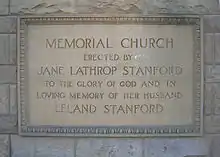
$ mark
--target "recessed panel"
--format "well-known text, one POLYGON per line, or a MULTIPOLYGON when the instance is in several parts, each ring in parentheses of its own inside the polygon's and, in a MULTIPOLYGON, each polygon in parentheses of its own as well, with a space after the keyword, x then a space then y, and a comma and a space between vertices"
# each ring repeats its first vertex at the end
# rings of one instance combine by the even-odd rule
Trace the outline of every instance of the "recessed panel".
POLYGON ((200 44, 201 40, 200 31, 200 19, 192 17, 183 18, 163 17, 128 18, 96 17, 56 17, 33 18, 20 19, 19 79, 20 117, 20 131, 21 135, 64 136, 158 136, 176 135, 181 136, 201 135, 201 121, 202 65, 202 60, 200 44))

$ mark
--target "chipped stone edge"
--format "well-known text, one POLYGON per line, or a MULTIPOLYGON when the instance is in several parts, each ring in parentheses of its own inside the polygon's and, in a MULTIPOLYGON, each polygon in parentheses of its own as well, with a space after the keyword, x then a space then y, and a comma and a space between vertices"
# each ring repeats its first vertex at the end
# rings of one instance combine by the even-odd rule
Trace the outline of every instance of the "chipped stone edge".
POLYGON ((18 76, 17 74, 18 86, 17 93, 18 91, 19 115, 19 134, 23 136, 66 136, 89 137, 99 136, 100 137, 137 137, 144 136, 142 137, 155 136, 202 136, 203 132, 203 116, 202 112, 203 104, 203 67, 202 36, 202 18, 198 16, 156 16, 134 17, 123 16, 117 17, 106 17, 78 16, 49 16, 51 17, 43 16, 24 16, 19 18, 18 23, 18 32, 17 38, 19 42, 17 52, 18 76), (171 25, 169 24, 182 25, 194 25, 194 62, 195 60, 194 69, 194 88, 193 86, 194 94, 194 124, 192 125, 180 126, 176 125, 168 126, 158 126, 154 127, 144 126, 128 126, 122 127, 114 126, 116 127, 102 126, 64 126, 66 127, 58 126, 34 126, 29 123, 28 105, 25 101, 25 96, 24 92, 25 84, 25 77, 24 73, 25 69, 25 60, 24 60, 26 51, 25 47, 25 43, 28 24, 49 24, 51 25, 59 23, 66 24, 70 24, 71 22, 80 23, 80 22, 93 23, 99 22, 108 23, 116 23, 129 24, 130 22, 134 23, 135 22, 141 24, 153 24, 160 25, 164 24, 171 25))

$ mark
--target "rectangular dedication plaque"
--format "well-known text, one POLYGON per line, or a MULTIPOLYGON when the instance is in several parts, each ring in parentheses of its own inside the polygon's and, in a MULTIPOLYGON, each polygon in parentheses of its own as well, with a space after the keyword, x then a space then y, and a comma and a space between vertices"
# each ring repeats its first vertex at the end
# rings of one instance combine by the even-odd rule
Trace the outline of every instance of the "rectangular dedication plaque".
POLYGON ((200 136, 202 132, 202 62, 200 18, 194 17, 22 17, 19 21, 19 31, 18 36, 20 40, 18 58, 19 75, 18 94, 20 106, 19 123, 21 135, 38 136, 134 136, 200 136))

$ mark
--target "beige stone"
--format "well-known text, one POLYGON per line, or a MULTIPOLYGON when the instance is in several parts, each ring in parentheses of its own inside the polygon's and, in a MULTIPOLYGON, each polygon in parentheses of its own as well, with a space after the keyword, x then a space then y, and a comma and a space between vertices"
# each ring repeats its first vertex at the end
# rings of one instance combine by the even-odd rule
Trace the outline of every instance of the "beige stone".
POLYGON ((18 106, 18 102, 16 101, 18 101, 17 96, 17 89, 16 85, 10 85, 10 102, 9 100, 10 106, 10 114, 17 115, 18 106))
POLYGON ((56 157, 75 157, 75 143, 74 145, 75 140, 74 139, 62 138, 23 138, 16 135, 12 135, 11 138, 11 157, 56 157))
POLYGON ((8 114, 9 112, 9 85, 0 85, 0 114, 8 114))
POLYGON ((16 33, 17 19, 17 17, 15 16, 1 16, 0 19, 0 33, 5 33, 3 34, 8 33, 16 33))
POLYGON ((0 78, 0 83, 16 83, 16 66, 4 65, 2 66, 0 66, 0 75, 1 73, 0 78))
POLYGON ((9 63, 10 53, 10 49, 9 51, 10 45, 9 47, 10 41, 9 41, 10 39, 10 35, 4 35, 6 34, 1 35, 0 33, 0 64, 7 64, 9 63))
POLYGON ((81 139, 77 141, 76 152, 76 156, 81 157, 88 157, 86 156, 95 157, 143 157, 143 144, 142 140, 138 139, 93 139, 81 139))
POLYGON ((4 65, 15 64, 16 62, 16 35, 14 34, 0 34, 0 65, 4 65))
POLYGON ((17 13, 36 14, 55 13, 74 13, 75 11, 75 0, 12 0, 11 3, 11 12, 13 13, 17 13))
POLYGON ((9 0, 1 0, 0 3, 0 15, 3 14, 4 15, 8 14, 9 2, 9 0))
POLYGON ((215 41, 214 36, 215 38, 214 34, 209 33, 205 33, 207 34, 204 34, 204 60, 206 64, 213 64, 215 59, 215 50, 214 41, 215 43, 214 39, 215 41))
POLYGON ((9 56, 9 62, 10 64, 14 64, 14 66, 17 62, 17 38, 16 34, 11 34, 9 38, 10 38, 10 43, 9 54, 10 58, 9 56))
POLYGON ((10 145, 9 136, 7 135, 0 135, 0 156, 3 157, 10 157, 10 145))
POLYGON ((5 133, 11 134, 15 134, 15 133, 17 134, 18 133, 17 124, 17 115, 9 114, 5 115, 1 115, 0 113, 0 133, 3 134, 7 134, 5 133))
POLYGON ((169 138, 171 139, 146 139, 145 142, 145 157, 186 157, 190 156, 196 157, 200 155, 202 155, 204 156, 209 154, 209 148, 210 140, 206 140, 201 138, 179 139, 175 139, 169 138))
POLYGON ((219 133, 220 127, 219 123, 220 121, 220 89, 220 84, 216 83, 209 83, 205 85, 205 98, 204 115, 204 119, 205 133, 219 133))
POLYGON ((220 16, 218 15, 206 15, 208 16, 204 16, 204 32, 207 33, 220 33, 220 16))
POLYGON ((179 0, 156 0, 158 1, 152 0, 146 0, 147 4, 147 6, 146 6, 149 13, 155 14, 160 13, 171 13, 169 14, 176 13, 181 13, 185 14, 190 13, 202 14, 214 12, 218 12, 218 2, 215 0, 208 0, 210 1, 204 0, 183 0, 185 1, 179 0))
POLYGON ((220 78, 220 66, 217 64, 213 63, 213 65, 208 65, 204 66, 205 70, 205 81, 208 82, 219 82, 220 78))
MULTIPOLYGON (((24 54, 29 58, 25 62, 25 75, 21 72, 21 77, 25 77, 21 84, 25 85, 23 97, 25 101, 24 106, 25 110, 22 115, 27 111, 31 113, 27 120, 30 125, 38 126, 42 125, 69 126, 73 126, 77 125, 84 126, 119 126, 123 125, 130 126, 180 126, 193 125, 194 117, 192 110, 194 107, 197 113, 201 110, 195 107, 195 101, 193 95, 196 91, 192 90, 192 86, 197 87, 193 82, 193 77, 192 73, 201 73, 190 63, 194 62, 199 64, 197 58, 193 59, 194 54, 193 43, 197 43, 191 35, 193 32, 192 26, 184 25, 177 27, 173 25, 133 25, 134 21, 129 21, 132 25, 117 25, 113 21, 111 26, 102 18, 104 24, 100 25, 93 24, 93 19, 90 25, 29 25, 27 43, 28 50, 24 54), (144 48, 139 46, 130 48, 131 38, 139 41, 139 37, 143 40, 153 37, 156 39, 164 39, 161 44, 162 48, 148 46, 144 48), (108 43, 108 47, 92 47, 88 48, 82 47, 78 47, 77 41, 82 41, 86 35, 88 38, 95 37, 95 44, 101 40, 108 43), (180 94, 180 98, 158 98, 149 98, 148 92, 158 92, 162 94, 167 92, 171 94, 176 92, 180 94), (143 84, 147 81, 159 81, 160 87, 147 87, 143 84), (57 68, 58 64, 63 69, 62 74, 45 72, 45 70, 57 68), (124 86, 122 80, 134 80, 135 86, 129 88, 124 86), (98 51, 95 55, 100 54, 101 58, 96 61, 87 59, 94 51, 98 51), (147 70, 142 73, 138 72, 138 67, 153 69, 155 65, 158 70, 152 73, 147 70), (94 82, 97 81, 101 82, 101 86, 86 87, 90 81, 94 82), (110 55, 117 55, 117 60, 102 58, 102 54, 110 55), (72 87, 68 87, 61 86, 61 81, 70 80, 72 87), (45 95, 59 92, 62 96, 59 98, 56 96, 51 98, 45 95), (115 86, 109 88, 106 82, 114 80, 115 86), (83 106, 91 105, 92 111, 84 111, 83 106), (115 91, 119 94, 117 98, 111 98, 110 94, 115 91), (149 106, 153 105, 160 106, 155 111, 151 111, 149 106), (138 93, 138 98, 130 98, 129 93, 138 93), (126 60, 125 56, 133 51, 131 59, 126 60), (167 80, 176 82, 176 85, 168 85, 167 80), (79 72, 84 66, 89 67, 83 73, 79 72), (55 86, 48 85, 47 81, 53 81, 55 86), (60 46, 56 41, 62 41, 62 49, 60 46), (99 99, 90 95, 94 94, 98 94, 99 99), (141 106, 134 112, 135 105, 141 106), (129 67, 134 65, 134 73, 129 67), (100 66, 106 70, 97 70, 100 66), (70 44, 63 43, 66 41, 72 41, 70 44), (127 109, 127 106, 133 109, 127 109), (40 112, 42 116, 38 116, 40 112), (127 36, 130 37, 128 41, 127 36)), ((157 131, 153 128, 150 132, 155 134, 166 133, 162 128, 157 131)), ((177 131, 184 133, 181 129, 177 129, 177 131)), ((128 131, 132 130, 127 128, 128 131)))

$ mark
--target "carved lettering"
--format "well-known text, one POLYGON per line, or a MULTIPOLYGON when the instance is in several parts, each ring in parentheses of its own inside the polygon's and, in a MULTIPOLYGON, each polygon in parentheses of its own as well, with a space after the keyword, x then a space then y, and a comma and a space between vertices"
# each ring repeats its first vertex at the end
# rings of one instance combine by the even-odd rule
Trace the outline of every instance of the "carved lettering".
MULTIPOLYGON (((194 118, 194 113, 198 113, 194 104, 198 106, 197 102, 199 93, 198 87, 202 85, 196 83, 202 78, 199 74, 201 59, 194 60, 200 56, 199 51, 195 51, 198 42, 195 43, 197 32, 193 33, 196 27, 192 25, 193 21, 185 21, 185 18, 175 22, 172 26, 169 20, 163 20, 164 24, 158 23, 157 18, 150 18, 152 24, 145 23, 143 18, 137 19, 137 22, 132 17, 132 22, 128 24, 129 20, 122 20, 117 18, 113 18, 105 23, 99 21, 95 16, 91 24, 81 18, 70 17, 77 20, 77 21, 62 25, 58 24, 54 27, 49 24, 36 25, 37 29, 33 30, 28 34, 27 53, 27 58, 23 59, 30 67, 25 67, 24 76, 20 77, 23 82, 27 76, 31 79, 24 83, 24 88, 27 93, 25 96, 25 104, 30 105, 29 109, 32 117, 29 121, 34 124, 40 124, 43 126, 60 126, 66 128, 65 133, 80 132, 84 131, 89 134, 90 128, 96 133, 94 127, 99 126, 104 130, 97 130, 104 135, 107 131, 112 132, 116 131, 121 132, 130 130, 125 126, 139 126, 147 126, 146 129, 138 130, 144 132, 159 133, 156 126, 168 126, 166 133, 170 132, 170 126, 175 126, 171 132, 183 132, 185 128, 177 130, 179 126, 186 126, 190 124, 199 123, 194 118), (107 127, 122 126, 129 130, 106 130, 107 127), (180 27, 176 25, 184 20, 184 25, 180 27), (144 23, 135 24, 142 19, 144 23), (148 126, 152 126, 152 129, 148 130, 148 126), (76 130, 79 125, 82 129, 76 130), (114 25, 109 22, 114 21, 114 25)), ((193 128, 189 126, 191 133, 193 128)))

